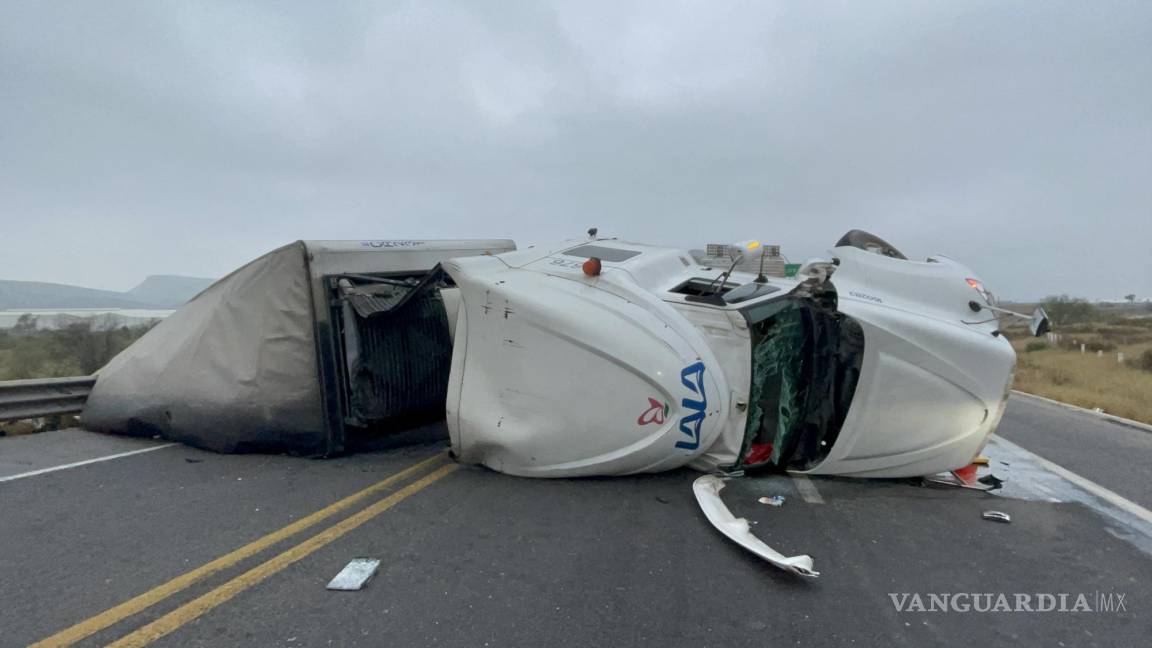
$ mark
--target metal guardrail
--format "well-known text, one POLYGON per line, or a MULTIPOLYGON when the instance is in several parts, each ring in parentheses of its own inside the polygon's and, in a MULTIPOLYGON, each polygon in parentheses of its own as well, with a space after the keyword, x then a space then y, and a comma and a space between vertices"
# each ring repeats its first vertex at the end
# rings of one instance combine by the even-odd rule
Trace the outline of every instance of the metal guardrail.
POLYGON ((16 420, 54 415, 76 413, 81 411, 96 380, 94 376, 0 381, 0 421, 16 420))

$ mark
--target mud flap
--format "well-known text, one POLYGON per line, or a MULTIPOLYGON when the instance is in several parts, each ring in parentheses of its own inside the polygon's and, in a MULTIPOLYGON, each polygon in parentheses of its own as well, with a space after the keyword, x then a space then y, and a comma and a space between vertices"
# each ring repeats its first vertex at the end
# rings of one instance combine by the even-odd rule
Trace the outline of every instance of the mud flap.
POLYGON ((752 534, 748 520, 741 518, 735 518, 718 495, 725 485, 720 477, 713 475, 705 475, 695 480, 693 487, 694 494, 702 511, 712 525, 731 540, 780 569, 802 576, 817 577, 820 573, 813 570, 813 559, 809 555, 785 556, 776 551, 752 534))

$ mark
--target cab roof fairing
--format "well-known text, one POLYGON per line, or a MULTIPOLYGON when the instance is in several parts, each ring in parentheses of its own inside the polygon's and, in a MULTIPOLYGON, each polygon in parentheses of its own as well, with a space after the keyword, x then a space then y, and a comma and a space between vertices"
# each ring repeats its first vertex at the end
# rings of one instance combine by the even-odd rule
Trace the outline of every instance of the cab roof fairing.
POLYGON ((462 306, 458 315, 456 347, 461 359, 454 359, 447 411, 454 452, 463 460, 517 475, 554 477, 652 472, 679 467, 705 452, 720 434, 730 403, 726 375, 701 333, 651 291, 638 286, 629 273, 608 263, 599 277, 584 276, 579 258, 552 264, 546 256, 514 265, 501 258, 475 257, 450 261, 445 267, 461 290, 462 306), (651 402, 660 402, 666 410, 644 419, 651 402))

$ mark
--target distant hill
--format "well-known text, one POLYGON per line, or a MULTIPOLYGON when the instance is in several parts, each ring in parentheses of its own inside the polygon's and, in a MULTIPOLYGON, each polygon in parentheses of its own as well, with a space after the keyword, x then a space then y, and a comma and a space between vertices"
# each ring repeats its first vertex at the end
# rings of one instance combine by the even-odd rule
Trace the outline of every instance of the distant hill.
POLYGON ((21 308, 40 309, 99 308, 173 309, 179 306, 212 283, 213 279, 165 275, 148 276, 140 285, 127 292, 108 291, 55 283, 0 280, 0 309, 17 309, 21 308))
POLYGON ((146 303, 165 308, 177 308, 213 283, 215 279, 182 276, 178 275, 150 275, 140 284, 123 294, 129 299, 146 303))

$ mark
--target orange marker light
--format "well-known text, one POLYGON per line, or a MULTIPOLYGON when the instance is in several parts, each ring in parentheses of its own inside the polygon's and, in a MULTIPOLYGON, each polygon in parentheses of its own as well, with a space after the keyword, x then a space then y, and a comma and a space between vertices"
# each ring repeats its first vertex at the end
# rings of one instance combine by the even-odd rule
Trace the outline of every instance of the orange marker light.
POLYGON ((598 276, 601 274, 602 266, 600 259, 595 257, 591 257, 582 264, 582 271, 588 276, 598 276))

